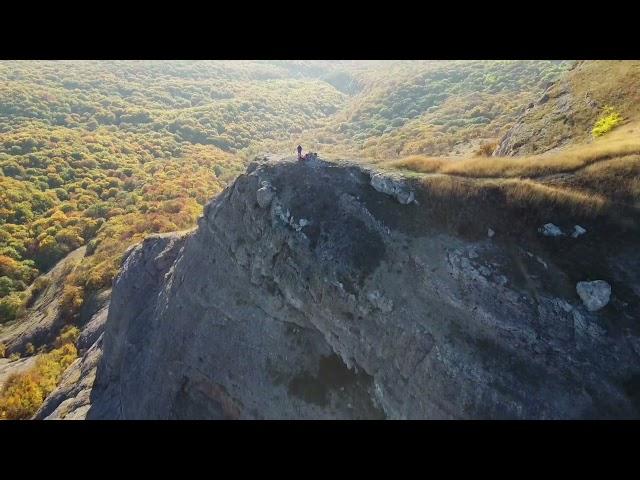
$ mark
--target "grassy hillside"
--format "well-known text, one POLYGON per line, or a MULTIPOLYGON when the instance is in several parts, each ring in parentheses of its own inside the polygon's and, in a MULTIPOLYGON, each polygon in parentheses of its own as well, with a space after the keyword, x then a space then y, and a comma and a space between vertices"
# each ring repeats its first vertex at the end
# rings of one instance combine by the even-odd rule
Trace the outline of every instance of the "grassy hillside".
POLYGON ((511 126, 528 102, 536 98, 570 66, 573 62, 535 61, 476 61, 432 62, 395 62, 381 66, 375 65, 351 74, 362 90, 356 95, 348 98, 344 107, 319 128, 290 136, 287 142, 260 142, 260 148, 278 150, 292 143, 301 143, 313 150, 373 158, 396 158, 412 154, 442 155, 467 153, 488 142, 494 142, 511 126))
POLYGON ((593 129, 599 119, 605 120, 612 111, 625 122, 633 121, 640 118, 640 61, 591 61, 579 63, 533 103, 529 105, 526 112, 503 141, 498 153, 504 155, 524 155, 542 153, 552 149, 572 144, 590 141, 593 136, 593 129))

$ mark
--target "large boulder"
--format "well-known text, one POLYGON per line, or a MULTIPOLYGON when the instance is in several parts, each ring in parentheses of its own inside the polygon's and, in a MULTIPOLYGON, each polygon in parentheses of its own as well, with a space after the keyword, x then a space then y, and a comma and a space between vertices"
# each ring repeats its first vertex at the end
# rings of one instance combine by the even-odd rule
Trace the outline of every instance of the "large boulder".
POLYGON ((574 225, 574 230, 572 234, 571 233, 572 238, 578 238, 578 237, 587 233, 587 230, 581 226, 579 225, 574 225))
POLYGON ((552 223, 548 223, 539 228, 539 232, 544 236, 551 237, 557 237, 562 236, 564 235, 561 229, 557 226, 552 223))
POLYGON ((576 288, 577 293, 588 310, 593 312, 601 309, 606 306, 609 302, 611 294, 611 286, 606 281, 600 280, 593 281, 582 281, 577 283, 576 288))
POLYGON ((396 179, 386 175, 378 173, 371 174, 371 184, 376 191, 384 193, 393 197, 401 204, 408 204, 414 201, 415 197, 414 192, 409 189, 409 188, 402 180, 396 179))

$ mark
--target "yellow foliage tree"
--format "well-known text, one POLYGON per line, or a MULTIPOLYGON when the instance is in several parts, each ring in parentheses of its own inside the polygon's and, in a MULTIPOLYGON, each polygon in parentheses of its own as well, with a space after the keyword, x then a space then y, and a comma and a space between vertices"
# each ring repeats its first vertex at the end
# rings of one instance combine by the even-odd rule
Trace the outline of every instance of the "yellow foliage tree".
POLYGON ((36 361, 36 365, 30 370, 10 377, 0 391, 0 419, 26 419, 31 417, 38 409, 48 394, 52 392, 58 384, 64 372, 78 356, 76 346, 68 342, 55 349, 39 357, 36 361))
POLYGON ((66 285, 63 289, 62 297, 60 305, 62 313, 68 318, 73 318, 79 311, 83 303, 84 291, 82 287, 73 285, 66 285))
POLYGON ((592 130, 592 134, 596 137, 599 137, 607 133, 621 123, 623 119, 619 113, 612 107, 607 106, 604 110, 601 116, 597 121, 592 130))

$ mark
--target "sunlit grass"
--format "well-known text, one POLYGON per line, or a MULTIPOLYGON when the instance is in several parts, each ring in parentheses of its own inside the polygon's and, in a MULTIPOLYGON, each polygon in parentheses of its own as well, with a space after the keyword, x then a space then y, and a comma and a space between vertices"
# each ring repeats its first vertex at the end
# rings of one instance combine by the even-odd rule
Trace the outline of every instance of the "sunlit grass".
POLYGON ((608 201, 606 197, 597 193, 589 193, 570 188, 564 188, 546 185, 528 179, 522 180, 510 179, 505 181, 502 185, 506 194, 508 203, 515 203, 536 209, 541 208, 545 205, 555 205, 562 206, 563 209, 573 214, 578 214, 582 216, 594 216, 602 212, 608 201))
POLYGON ((611 134, 587 144, 572 147, 549 154, 518 157, 473 157, 460 159, 441 157, 430 157, 416 155, 396 160, 380 163, 382 167, 426 173, 438 173, 475 178, 517 178, 521 177, 530 178, 554 174, 574 172, 597 162, 604 160, 636 154, 640 154, 640 138, 638 124, 628 126, 619 134, 611 134))
POLYGON ((444 167, 445 167, 450 160, 443 158, 422 156, 420 155, 414 155, 404 158, 383 163, 384 167, 398 169, 404 169, 422 173, 432 173, 437 172, 444 167))
POLYGON ((566 188, 546 185, 529 179, 503 179, 478 182, 458 177, 442 175, 442 176, 424 178, 422 182, 423 186, 433 196, 473 202, 482 201, 490 190, 495 190, 502 192, 506 207, 517 205, 522 207, 541 210, 555 207, 559 207, 568 212, 585 216, 594 216, 602 212, 608 203, 608 199, 603 195, 571 188, 566 188))
POLYGON ((544 155, 520 157, 472 157, 466 158, 413 156, 381 163, 379 167, 400 171, 407 177, 419 177, 430 196, 473 202, 483 201, 491 191, 498 192, 506 206, 516 206, 532 210, 549 211, 560 209, 568 214, 590 217, 606 214, 613 214, 614 206, 622 203, 628 205, 640 205, 640 138, 637 134, 638 128, 637 124, 617 129, 606 136, 591 142, 544 155))
POLYGON ((504 178, 525 177, 534 177, 562 173, 570 173, 599 161, 620 156, 640 153, 640 139, 621 139, 608 142, 585 145, 564 150, 560 152, 543 156, 474 158, 447 164, 438 170, 442 173, 472 177, 500 177, 504 178))

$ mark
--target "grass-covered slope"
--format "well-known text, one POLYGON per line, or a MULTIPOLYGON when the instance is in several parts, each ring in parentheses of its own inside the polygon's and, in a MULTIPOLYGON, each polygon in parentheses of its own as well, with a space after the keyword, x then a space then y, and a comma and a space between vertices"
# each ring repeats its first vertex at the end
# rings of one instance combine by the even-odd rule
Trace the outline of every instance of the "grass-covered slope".
MULTIPOLYGON (((496 154, 501 155, 524 155, 542 153, 552 149, 572 144, 588 142, 594 135, 594 128, 601 122, 607 123, 607 117, 612 118, 619 117, 624 123, 639 119, 640 109, 640 61, 585 61, 579 63, 551 87, 535 102, 529 104, 526 112, 502 140, 496 154)), ((596 130, 595 134, 608 132, 606 128, 600 131, 596 130)))

